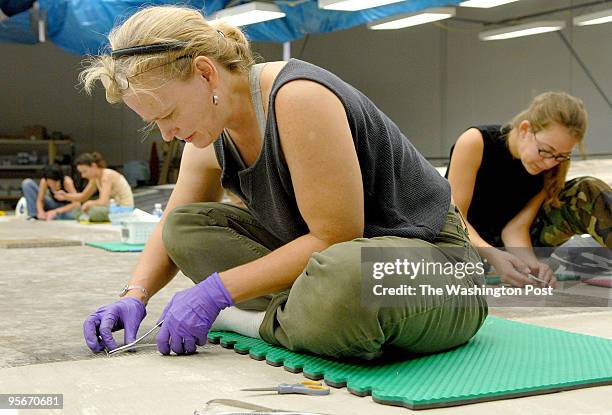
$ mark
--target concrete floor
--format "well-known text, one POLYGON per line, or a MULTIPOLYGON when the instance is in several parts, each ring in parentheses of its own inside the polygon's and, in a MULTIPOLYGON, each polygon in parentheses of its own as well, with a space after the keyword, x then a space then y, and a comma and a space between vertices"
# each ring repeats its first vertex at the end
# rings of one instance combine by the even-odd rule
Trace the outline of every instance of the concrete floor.
MULTIPOLYGON (((350 394, 344 389, 335 390, 327 397, 284 396, 262 393, 242 392, 238 389, 300 380, 302 377, 234 353, 219 346, 207 345, 197 355, 184 357, 162 357, 153 349, 111 358, 91 354, 82 340, 82 322, 95 308, 116 300, 116 294, 125 283, 139 255, 130 253, 112 253, 89 247, 75 247, 22 249, 0 249, 0 393, 64 393, 64 410, 50 413, 67 414, 192 414, 195 409, 202 409, 206 400, 222 398, 238 399, 274 408, 336 414, 409 414, 411 410, 375 404, 369 397, 361 398, 350 394)), ((570 391, 546 395, 423 411, 418 413, 447 414, 612 414, 612 386, 570 391)), ((570 305, 555 307, 500 307, 491 309, 491 314, 524 322, 612 339, 612 309, 608 307, 574 307, 570 305)), ((0 239, 36 237, 60 237, 86 241, 119 240, 119 230, 109 225, 82 225, 66 221, 48 222, 18 220, 10 217, 0 217, 0 239)), ((192 286, 188 278, 179 275, 149 303, 147 316, 141 330, 151 328, 174 292, 192 286)), ((582 297, 587 296, 610 298, 609 293, 589 287, 579 292, 582 297)), ((18 412, 40 414, 44 410, 18 412)), ((0 410, 0 414, 17 413, 0 410)))

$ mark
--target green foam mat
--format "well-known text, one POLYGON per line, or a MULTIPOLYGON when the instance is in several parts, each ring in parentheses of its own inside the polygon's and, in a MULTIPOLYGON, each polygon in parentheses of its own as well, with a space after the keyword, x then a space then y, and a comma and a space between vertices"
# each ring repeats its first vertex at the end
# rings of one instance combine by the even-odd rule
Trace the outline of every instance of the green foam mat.
POLYGON ((394 358, 377 361, 345 361, 295 352, 231 332, 209 332, 209 340, 258 360, 265 360, 269 365, 280 366, 293 373, 303 372, 305 377, 316 380, 324 379, 325 383, 333 387, 346 387, 351 393, 361 396, 371 395, 374 401, 382 404, 402 406, 412 409, 427 409, 549 393, 580 388, 612 384, 612 340, 510 321, 489 316, 476 336, 465 345, 445 352, 405 359, 394 358))
POLYGON ((97 248, 100 248, 108 251, 117 252, 139 252, 143 251, 145 244, 129 244, 121 242, 86 242, 85 245, 97 248))

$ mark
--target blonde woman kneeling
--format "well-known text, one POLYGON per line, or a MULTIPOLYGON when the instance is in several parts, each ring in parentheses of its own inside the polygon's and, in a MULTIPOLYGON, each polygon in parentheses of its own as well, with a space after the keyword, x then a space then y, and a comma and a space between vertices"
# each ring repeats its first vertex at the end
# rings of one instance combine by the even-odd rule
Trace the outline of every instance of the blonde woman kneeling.
MULTIPOLYGON (((255 65, 248 41, 239 29, 219 21, 207 22, 200 12, 186 8, 168 6, 143 9, 110 34, 111 53, 93 59, 83 76, 86 89, 91 90, 96 79, 103 80, 108 101, 125 103, 145 121, 156 124, 166 142, 177 138, 185 141, 178 180, 159 225, 149 240, 121 300, 98 309, 84 323, 84 338, 93 352, 117 347, 111 331, 124 328, 126 341, 133 340, 144 316, 146 301, 172 279, 179 269, 197 285, 175 295, 164 311, 156 345, 161 353, 191 354, 205 342, 210 328, 235 303, 253 324, 250 335, 290 348, 335 357, 376 357, 387 347, 412 352, 437 352, 465 343, 478 331, 488 311, 482 296, 404 296, 395 307, 361 302, 361 250, 365 247, 402 249, 414 262, 429 261, 441 256, 452 263, 478 261, 451 200, 449 184, 429 164, 392 121, 359 91, 323 68, 298 60, 255 65), (248 209, 218 202, 225 187, 239 196, 248 209), (444 257, 442 247, 454 246, 458 256, 444 257)), ((437 287, 453 283, 468 287, 485 282, 481 275, 462 279, 436 274, 405 281, 409 284, 431 284, 437 287)))

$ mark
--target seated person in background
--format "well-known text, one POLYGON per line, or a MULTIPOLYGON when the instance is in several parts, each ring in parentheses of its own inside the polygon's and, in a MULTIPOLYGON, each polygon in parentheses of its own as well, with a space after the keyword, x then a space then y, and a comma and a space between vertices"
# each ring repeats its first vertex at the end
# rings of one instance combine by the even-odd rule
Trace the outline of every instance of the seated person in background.
POLYGON ((611 209, 612 193, 609 185, 593 177, 581 177, 565 182, 570 163, 570 154, 576 145, 581 144, 587 127, 587 114, 581 100, 561 92, 548 92, 535 97, 528 109, 521 112, 507 125, 488 125, 469 128, 459 138, 451 150, 451 157, 447 175, 455 202, 467 219, 471 241, 477 248, 482 257, 495 267, 503 282, 518 286, 535 283, 530 274, 553 286, 556 280, 549 266, 539 261, 533 251, 533 246, 554 247, 562 244, 575 234, 590 234, 601 246, 612 247, 611 227, 612 219, 611 209), (508 252, 492 248, 505 246, 508 252))
POLYGON ((87 179, 88 183, 83 191, 79 193, 71 194, 63 192, 55 196, 60 200, 77 201, 83 203, 81 210, 88 215, 90 221, 94 222, 109 221, 108 215, 110 200, 114 199, 117 206, 128 207, 134 207, 133 195, 130 187, 125 177, 118 172, 107 167, 107 163, 98 152, 81 154, 75 161, 77 169, 83 178, 87 179), (88 200, 97 190, 99 193, 99 198, 94 200, 88 200))
POLYGON ((42 173, 42 177, 38 185, 33 179, 25 179, 22 183, 22 191, 27 203, 27 207, 29 219, 51 220, 56 219, 74 219, 80 203, 76 201, 69 202, 65 199, 59 199, 55 196, 60 192, 63 194, 76 194, 74 183, 70 176, 65 175, 63 171, 58 164, 44 166, 42 173))

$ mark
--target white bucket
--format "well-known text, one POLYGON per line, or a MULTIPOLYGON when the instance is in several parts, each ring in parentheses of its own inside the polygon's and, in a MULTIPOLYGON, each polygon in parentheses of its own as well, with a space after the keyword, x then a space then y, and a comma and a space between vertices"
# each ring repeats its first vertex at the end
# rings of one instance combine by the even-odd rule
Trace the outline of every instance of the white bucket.
POLYGON ((18 217, 27 217, 28 215, 27 201, 26 201, 25 197, 21 197, 18 202, 15 209, 15 216, 18 217))

